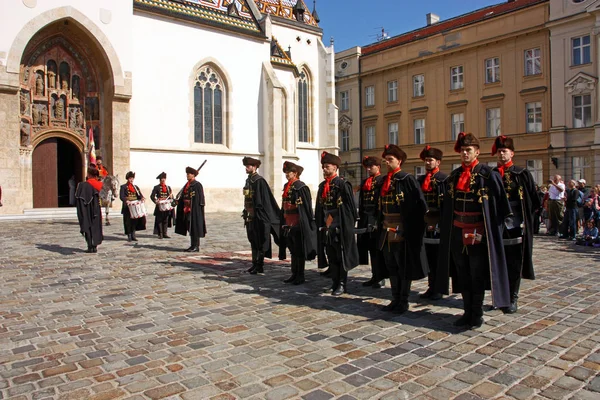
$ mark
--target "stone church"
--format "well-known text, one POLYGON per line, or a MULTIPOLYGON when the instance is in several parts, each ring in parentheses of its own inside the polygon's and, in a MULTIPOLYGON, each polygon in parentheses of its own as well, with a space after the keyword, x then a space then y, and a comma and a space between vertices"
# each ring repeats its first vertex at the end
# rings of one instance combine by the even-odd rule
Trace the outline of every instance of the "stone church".
POLYGON ((333 76, 334 49, 324 45, 315 3, 312 12, 303 0, 5 0, 0 18, 0 178, 3 204, 0 214, 19 214, 31 208, 52 208, 68 206, 69 180, 84 180, 90 146, 89 136, 93 136, 96 154, 101 155, 109 172, 119 176, 122 183, 126 172, 132 170, 143 193, 148 197, 159 173, 167 172, 169 184, 177 191, 185 182, 185 166, 197 167, 207 160, 198 177, 205 187, 208 211, 241 211, 245 173, 241 160, 245 155, 261 159, 260 173, 268 180, 278 198, 285 179, 280 167, 286 159, 306 167, 302 178, 315 192, 321 179, 319 158, 322 151, 337 151, 337 115, 333 76))

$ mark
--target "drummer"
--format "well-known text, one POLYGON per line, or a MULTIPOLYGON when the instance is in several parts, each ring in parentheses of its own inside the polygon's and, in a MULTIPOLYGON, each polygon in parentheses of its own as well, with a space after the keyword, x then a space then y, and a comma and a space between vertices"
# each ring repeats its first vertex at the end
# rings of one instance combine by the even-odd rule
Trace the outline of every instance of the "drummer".
POLYGON ((172 222, 174 213, 171 203, 173 196, 171 187, 166 185, 166 180, 167 174, 163 172, 156 177, 160 183, 153 188, 151 195, 151 199, 156 205, 153 215, 155 216, 155 221, 153 233, 158 235, 158 239, 170 238, 167 234, 167 228, 172 226, 172 222))
POLYGON ((132 216, 130 209, 134 209, 135 211, 136 202, 144 202, 145 198, 141 192, 138 186, 133 184, 135 177, 135 172, 129 171, 126 175, 127 183, 120 186, 120 199, 123 203, 121 212, 123 216, 124 229, 129 241, 137 241, 135 233, 138 231, 146 229, 146 219, 145 212, 141 213, 144 215, 136 215, 136 213, 132 216), (132 218, 136 216, 139 218, 132 218))

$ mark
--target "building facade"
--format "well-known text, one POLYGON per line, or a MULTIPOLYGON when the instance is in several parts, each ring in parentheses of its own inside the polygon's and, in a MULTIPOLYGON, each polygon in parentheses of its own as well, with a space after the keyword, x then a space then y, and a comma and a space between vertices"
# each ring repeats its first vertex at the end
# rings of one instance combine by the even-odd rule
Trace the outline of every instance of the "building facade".
POLYGON ((495 165, 495 158, 490 153, 494 138, 499 135, 512 136, 516 149, 515 163, 529 168, 537 182, 541 183, 551 170, 548 150, 551 121, 549 32, 546 26, 549 12, 548 2, 544 0, 517 0, 488 7, 444 21, 430 21, 426 27, 363 47, 360 58, 362 155, 380 155, 384 144, 396 143, 404 149, 408 156, 404 170, 417 175, 424 173, 423 162, 417 157, 426 144, 439 148, 445 153, 441 168, 447 172, 460 164, 458 154, 453 151, 456 136, 460 131, 471 132, 480 138, 481 146, 481 160, 495 165))
POLYGON ((147 195, 160 172, 165 171, 174 189, 185 183, 185 168, 207 162, 199 177, 206 191, 208 211, 237 211, 243 207, 241 189, 246 176, 240 159, 246 155, 262 159, 261 173, 278 193, 285 178, 280 168, 284 160, 292 160, 306 167, 303 178, 315 192, 320 181, 319 152, 337 150, 337 115, 333 77, 334 47, 324 45, 316 11, 311 12, 302 0, 130 0, 46 0, 10 0, 0 18, 0 184, 3 190, 3 214, 22 213, 24 209, 67 206, 69 179, 83 180, 87 165, 91 131, 97 154, 102 156, 109 171, 123 177, 128 170, 136 171, 136 182, 147 195))
POLYGON ((600 63, 598 59, 600 52, 600 2, 591 0, 582 1, 564 0, 550 0, 550 17, 547 25, 550 32, 550 43, 552 55, 552 128, 550 132, 550 154, 557 172, 567 179, 585 179, 590 184, 600 183, 600 124, 598 80, 600 73, 600 63))

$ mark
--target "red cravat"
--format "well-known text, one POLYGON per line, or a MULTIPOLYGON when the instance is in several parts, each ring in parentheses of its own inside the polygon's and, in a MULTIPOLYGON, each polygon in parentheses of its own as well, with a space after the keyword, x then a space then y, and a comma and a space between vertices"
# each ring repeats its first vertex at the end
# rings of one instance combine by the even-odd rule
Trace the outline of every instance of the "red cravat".
POLYGON ((389 172, 388 172, 387 176, 381 190, 381 196, 386 196, 390 190, 392 178, 394 174, 400 171, 402 169, 399 167, 394 170, 389 172))
POLYGON ((498 170, 501 176, 504 177, 505 171, 507 169, 513 166, 512 160, 507 163, 503 165, 498 164, 498 170))
POLYGON ((337 175, 337 174, 325 179, 325 183, 323 192, 321 197, 324 199, 326 198, 330 190, 330 184, 331 180, 335 178, 337 175))
POLYGON ((288 196, 289 190, 291 186, 294 182, 298 180, 296 177, 295 179, 288 181, 288 182, 285 187, 282 198, 287 198, 288 196))
POLYGON ((431 183, 431 177, 437 173, 439 172, 439 168, 435 168, 435 169, 431 171, 427 171, 424 181, 421 187, 422 191, 425 192, 431 192, 433 189, 431 183))
POLYGON ((369 176, 365 182, 365 183, 363 186, 363 190, 365 191, 369 191, 373 189, 373 184, 374 178, 380 175, 380 173, 379 173, 374 176, 369 176))
POLYGON ((167 188, 166 184, 161 184, 161 190, 163 193, 167 193, 167 188))
POLYGON ((479 162, 476 158, 471 164, 467 166, 463 162, 462 165, 463 171, 460 176, 458 182, 456 186, 457 189, 468 193, 470 187, 471 171, 479 162))
POLYGON ((128 188, 129 192, 134 193, 136 193, 137 195, 137 193, 133 185, 134 184, 128 183, 128 188))

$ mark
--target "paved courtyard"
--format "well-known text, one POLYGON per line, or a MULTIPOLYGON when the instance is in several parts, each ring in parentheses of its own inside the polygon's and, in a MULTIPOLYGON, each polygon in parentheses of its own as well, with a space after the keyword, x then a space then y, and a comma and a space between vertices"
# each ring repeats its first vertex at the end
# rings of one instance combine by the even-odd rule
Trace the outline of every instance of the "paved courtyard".
POLYGON ((306 285, 288 286, 280 282, 290 274, 286 264, 275 259, 266 266, 263 277, 244 273, 251 264, 240 214, 208 214, 209 236, 201 242, 201 253, 192 255, 180 251, 190 245, 188 239, 177 235, 160 241, 148 230, 138 234, 138 244, 126 243, 120 218, 105 228, 105 241, 97 254, 86 254, 76 221, 2 221, 0 231, 0 399, 232 399, 241 398, 264 399, 371 399, 476 399, 505 398, 528 399, 600 399, 600 248, 576 253, 573 244, 543 237, 536 238, 534 255, 538 280, 524 281, 517 315, 504 315, 499 311, 486 311, 485 324, 475 331, 462 331, 451 325, 461 310, 461 300, 454 295, 437 302, 418 301, 418 293, 424 290, 425 281, 413 283, 410 313, 394 317, 378 309, 390 297, 389 288, 377 290, 360 286, 369 273, 366 265, 350 272, 349 293, 336 299, 323 291, 331 283, 318 275, 315 264, 308 264, 306 285))

